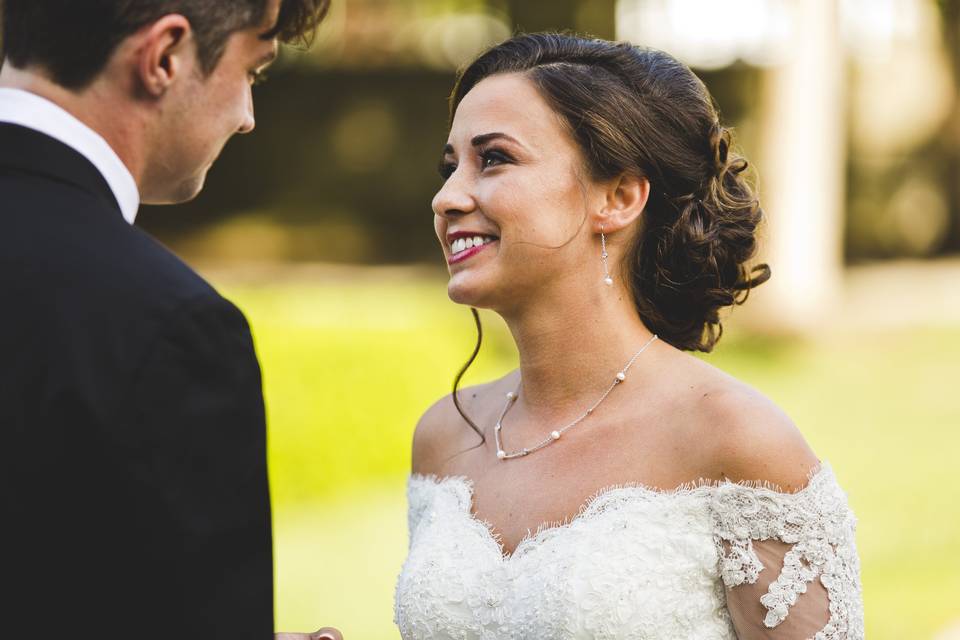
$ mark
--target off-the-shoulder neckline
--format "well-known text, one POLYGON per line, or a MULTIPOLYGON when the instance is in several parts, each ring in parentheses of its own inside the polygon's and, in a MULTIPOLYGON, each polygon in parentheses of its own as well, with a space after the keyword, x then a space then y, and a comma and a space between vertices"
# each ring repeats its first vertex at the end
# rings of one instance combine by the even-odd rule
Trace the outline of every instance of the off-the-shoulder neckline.
POLYGON ((410 474, 408 486, 425 484, 439 489, 451 486, 461 490, 459 494, 465 514, 474 524, 482 527, 499 549, 501 561, 509 562, 522 553, 518 553, 546 534, 569 528, 581 520, 605 500, 614 498, 621 492, 636 492, 647 497, 660 498, 671 498, 681 496, 707 496, 718 490, 734 490, 754 491, 774 497, 800 497, 833 477, 833 472, 829 462, 822 461, 809 471, 806 484, 796 491, 784 493, 778 485, 761 480, 751 481, 711 480, 702 478, 696 481, 685 483, 672 489, 655 488, 644 484, 631 482, 607 485, 597 490, 584 502, 573 516, 558 522, 545 522, 538 526, 535 532, 529 532, 521 539, 510 553, 506 552, 500 535, 491 523, 478 517, 474 511, 474 481, 463 475, 410 474))
MULTIPOLYGON (((662 496, 669 496, 734 487, 764 491, 784 495, 798 495, 807 491, 822 479, 833 475, 831 465, 826 461, 822 461, 809 471, 804 486, 794 491, 785 491, 777 484, 762 480, 747 480, 733 481, 728 479, 718 480, 701 478, 697 480, 684 483, 671 489, 656 488, 640 482, 628 482, 603 486, 593 493, 584 507, 604 494, 623 489, 634 489, 645 493, 662 496)), ((409 476, 408 483, 420 482, 438 485, 449 483, 458 483, 466 486, 472 496, 474 488, 474 481, 465 475, 446 475, 413 473, 409 476)))

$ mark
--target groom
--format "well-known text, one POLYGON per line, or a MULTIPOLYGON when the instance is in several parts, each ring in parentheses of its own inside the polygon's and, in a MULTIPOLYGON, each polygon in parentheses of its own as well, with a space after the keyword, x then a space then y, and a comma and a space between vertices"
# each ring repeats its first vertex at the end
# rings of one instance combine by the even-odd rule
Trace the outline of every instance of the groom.
POLYGON ((328 0, 0 0, 5 60, 0 71, 0 571, 3 637, 156 638, 273 638, 271 527, 260 372, 247 323, 240 311, 168 251, 132 225, 140 203, 177 203, 196 197, 212 164, 231 135, 254 130, 251 82, 276 57, 278 43, 308 39, 326 11, 328 0))

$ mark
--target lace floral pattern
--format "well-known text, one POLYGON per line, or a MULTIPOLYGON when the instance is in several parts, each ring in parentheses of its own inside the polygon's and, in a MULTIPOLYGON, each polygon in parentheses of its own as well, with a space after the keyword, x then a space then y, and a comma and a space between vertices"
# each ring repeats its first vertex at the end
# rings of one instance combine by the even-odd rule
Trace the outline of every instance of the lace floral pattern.
POLYGON ((726 602, 725 588, 756 581, 763 567, 753 550, 752 541, 774 538, 793 544, 780 575, 763 598, 768 624, 782 621, 807 582, 819 576, 830 593, 830 619, 818 639, 860 638, 863 634, 856 550, 853 541, 854 520, 829 468, 824 466, 801 493, 783 494, 768 488, 729 483, 692 485, 666 493, 640 486, 613 487, 599 492, 569 523, 542 528, 521 542, 511 556, 506 556, 487 524, 472 516, 472 486, 467 478, 412 476, 408 484, 410 549, 396 587, 395 620, 404 639, 628 639, 736 639, 726 602))
POLYGON ((714 533, 721 562, 721 576, 728 588, 756 582, 763 567, 753 548, 753 541, 774 539, 794 545, 784 556, 782 569, 760 600, 767 612, 763 625, 772 629, 785 620, 790 609, 807 590, 807 584, 819 577, 829 596, 830 620, 813 640, 834 640, 864 637, 859 561, 854 536, 856 521, 848 507, 846 497, 827 468, 812 476, 806 487, 795 494, 784 494, 767 487, 749 488, 729 483, 718 487, 711 497, 711 507, 715 523, 714 533))

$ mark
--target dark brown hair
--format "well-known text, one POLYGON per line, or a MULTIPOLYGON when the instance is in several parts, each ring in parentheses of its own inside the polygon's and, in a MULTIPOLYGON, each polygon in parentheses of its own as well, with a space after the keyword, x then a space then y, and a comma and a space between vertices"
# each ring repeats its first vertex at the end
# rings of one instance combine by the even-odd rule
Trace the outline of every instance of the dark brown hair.
MULTIPOLYGON (((55 82, 69 89, 77 90, 87 86, 101 71, 120 42, 141 28, 169 14, 181 14, 190 21, 196 41, 201 69, 208 75, 216 68, 230 34, 263 22, 268 0, 89 0, 64 2, 57 0, 0 0, 3 53, 16 68, 37 65, 49 72, 55 82)), ((307 44, 328 9, 329 0, 282 0, 277 24, 263 37, 278 38, 283 42, 307 44)))
MULTIPOLYGON (((733 151, 731 133, 721 124, 709 91, 692 71, 667 53, 634 45, 553 33, 518 35, 486 51, 460 73, 450 99, 450 121, 463 97, 484 78, 501 73, 524 73, 565 124, 581 150, 587 172, 595 180, 608 180, 627 173, 649 179, 650 196, 622 270, 631 287, 639 316, 651 331, 678 349, 710 352, 723 333, 719 310, 744 301, 750 289, 770 279, 768 265, 746 266, 756 251, 756 230, 764 216, 753 189, 743 175, 748 162, 733 151)), ((454 383, 454 400, 460 377, 454 383)))

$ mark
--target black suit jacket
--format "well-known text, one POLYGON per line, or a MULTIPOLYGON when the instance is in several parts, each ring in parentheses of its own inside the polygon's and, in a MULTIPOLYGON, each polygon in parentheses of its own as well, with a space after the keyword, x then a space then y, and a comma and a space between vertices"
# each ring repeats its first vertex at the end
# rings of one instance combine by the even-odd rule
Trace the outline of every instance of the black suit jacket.
POLYGON ((273 638, 273 612, 271 532, 265 446, 265 424, 260 372, 244 315, 176 257, 124 219, 104 178, 83 156, 48 136, 17 126, 0 123, 0 583, 0 637, 161 638, 273 638))

